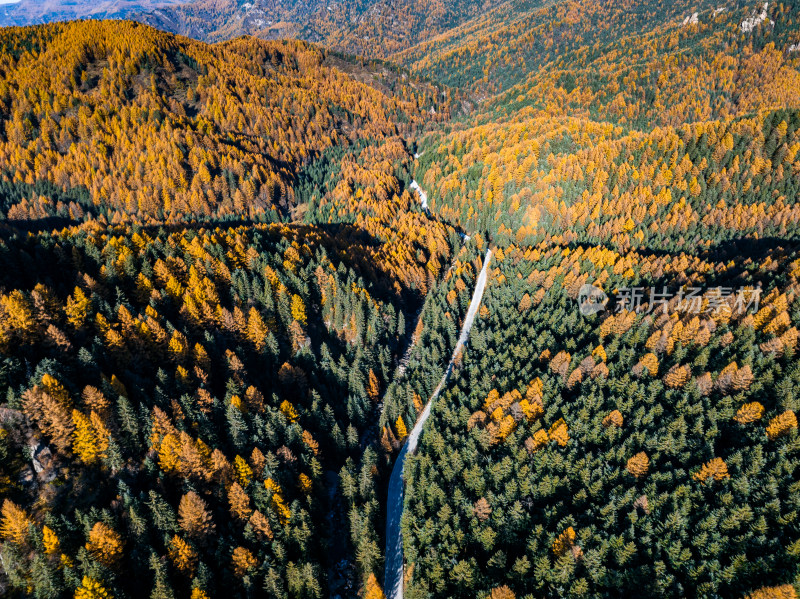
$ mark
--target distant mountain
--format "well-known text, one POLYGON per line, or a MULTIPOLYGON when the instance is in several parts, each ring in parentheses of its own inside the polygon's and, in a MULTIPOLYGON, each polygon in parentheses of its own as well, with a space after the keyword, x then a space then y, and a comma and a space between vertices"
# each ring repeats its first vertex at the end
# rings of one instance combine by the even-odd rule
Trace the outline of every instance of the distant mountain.
POLYGON ((135 14, 132 18, 158 28, 208 41, 217 41, 247 34, 269 39, 293 37, 319 43, 340 50, 372 57, 384 58, 435 37, 503 3, 499 0, 456 0, 445 4, 426 0, 411 0, 400 2, 389 0, 356 0, 351 2, 312 0, 305 2, 294 0, 256 0, 244 2, 239 0, 196 0, 180 5, 160 8, 135 14))
POLYGON ((134 12, 150 11, 160 7, 173 7, 182 3, 186 0, 99 0, 95 1, 85 0, 20 0, 19 2, 0 5, 0 26, 14 26, 36 24, 59 21, 91 18, 95 19, 104 18, 122 18, 134 12))
POLYGON ((319 43, 338 50, 371 57, 385 58, 441 35, 497 6, 504 4, 501 0, 456 0, 445 4, 426 0, 356 0, 352 2, 313 0, 100 0, 21 0, 13 4, 0 4, 0 26, 19 26, 77 19, 110 19, 129 18, 163 30, 208 42, 224 41, 243 35, 251 35, 266 39, 296 38, 319 43))

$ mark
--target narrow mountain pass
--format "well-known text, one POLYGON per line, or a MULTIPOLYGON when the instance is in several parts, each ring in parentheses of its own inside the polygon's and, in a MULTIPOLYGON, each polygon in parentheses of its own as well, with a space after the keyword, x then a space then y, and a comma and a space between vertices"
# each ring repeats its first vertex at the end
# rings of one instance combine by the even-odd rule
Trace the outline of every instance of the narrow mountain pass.
POLYGON ((470 305, 462 326, 461 333, 452 355, 446 371, 421 414, 396 460, 389 483, 387 506, 385 579, 384 586, 387 599, 403 599, 403 549, 401 525, 403 510, 404 482, 403 473, 406 456, 416 450, 417 444, 424 425, 430 415, 433 403, 442 391, 453 369, 455 358, 462 349, 467 340, 483 296, 488 274, 488 267, 491 261, 492 251, 488 248, 475 288, 470 305))

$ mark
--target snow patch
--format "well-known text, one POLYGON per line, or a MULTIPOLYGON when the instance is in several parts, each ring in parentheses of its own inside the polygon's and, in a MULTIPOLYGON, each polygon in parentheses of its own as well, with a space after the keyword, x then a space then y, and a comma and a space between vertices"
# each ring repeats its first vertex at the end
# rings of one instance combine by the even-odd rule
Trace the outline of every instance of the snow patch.
POLYGON ((428 197, 426 193, 422 189, 416 180, 413 180, 410 185, 410 189, 417 191, 420 197, 420 201, 421 205, 424 210, 428 210, 428 197))
MULTIPOLYGON (((769 2, 765 2, 762 11, 758 14, 755 13, 741 23, 741 28, 744 33, 750 33, 763 22, 768 20, 768 10, 769 2)), ((770 24, 774 25, 774 21, 769 20, 770 24)))
POLYGON ((714 10, 713 15, 715 17, 719 15, 720 13, 727 12, 727 7, 719 7, 714 10))
POLYGON ((686 17, 685 18, 682 23, 683 26, 692 25, 697 24, 698 22, 699 13, 697 12, 696 12, 691 15, 686 17))
MULTIPOLYGON (((414 156, 415 159, 418 159, 422 156, 418 153, 415 153, 414 156)), ((790 50, 791 52, 791 49, 790 50)))

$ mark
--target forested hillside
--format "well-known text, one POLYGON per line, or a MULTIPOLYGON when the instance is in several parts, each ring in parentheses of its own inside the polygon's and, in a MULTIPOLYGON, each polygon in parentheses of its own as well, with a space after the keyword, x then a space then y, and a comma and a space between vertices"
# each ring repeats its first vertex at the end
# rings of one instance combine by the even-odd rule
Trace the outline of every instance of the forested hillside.
POLYGON ((395 81, 391 89, 375 74, 362 82, 326 64, 326 52, 301 42, 263 42, 241 39, 214 46, 175 37, 132 22, 85 22, 0 30, 3 138, 0 147, 0 160, 9 167, 6 197, 18 204, 8 219, 72 213, 79 220, 87 211, 113 221, 135 216, 138 222, 205 216, 276 220, 296 204, 293 191, 299 169, 327 149, 359 140, 381 141, 408 134, 424 120, 431 122, 430 107, 446 117, 448 106, 434 86, 395 81), (47 183, 68 192, 64 198, 49 197, 47 183), (66 207, 59 212, 58 200, 66 207))
POLYGON ((2 30, 2 94, 0 268, 0 421, 0 526, 3 594, 42 597, 212 597, 221 596, 323 597, 335 592, 348 596, 377 589, 382 567, 382 523, 377 484, 393 449, 380 429, 384 394, 412 337, 416 316, 461 241, 453 228, 426 216, 406 189, 411 159, 406 137, 448 115, 447 98, 432 86, 298 42, 235 41, 211 47, 132 23, 88 22, 2 30))
POLYGON ((696 256, 616 251, 584 246, 567 247, 544 242, 532 248, 510 246, 499 252, 482 314, 458 372, 436 407, 418 453, 407 467, 406 558, 413 567, 408 597, 543 596, 742 596, 756 588, 795 582, 798 570, 797 497, 798 438, 797 433, 797 293, 798 255, 796 249, 773 243, 725 244, 696 256), (577 308, 578 290, 586 281, 610 289, 640 286, 647 289, 641 313, 619 300, 603 316, 582 317, 577 308), (673 299, 668 309, 649 300, 649 289, 662 291, 664 287, 733 288, 735 292, 705 299, 697 312, 688 300, 673 299), (763 296, 756 309, 748 301, 759 284, 763 296))
POLYGON ((375 274, 342 256, 352 250, 311 228, 268 226, 161 230, 89 227, 5 242, 2 311, 3 386, 8 390, 5 410, 3 508, 4 559, 12 586, 32 586, 43 597, 64 589, 103 587, 113 596, 219 595, 225 587, 248 594, 263 588, 272 596, 323 596, 332 532, 328 523, 330 475, 336 476, 348 457, 360 460, 364 435, 377 416, 380 393, 386 386, 405 327, 400 298, 376 287, 375 274))
POLYGON ((414 71, 469 90, 476 100, 473 112, 422 138, 415 170, 433 213, 469 230, 484 231, 499 248, 481 315, 460 365, 434 410, 416 456, 408 458, 404 523, 407 597, 670 596, 725 597, 796 597, 798 578, 797 478, 796 358, 799 225, 800 117, 797 4, 612 3, 555 3, 511 20, 510 4, 401 55, 414 71), (580 310, 586 288, 608 299, 596 312, 580 310))
POLYGON ((787 214, 794 211, 797 188, 797 111, 800 107, 800 53, 790 48, 800 29, 796 7, 781 5, 771 11, 775 26, 744 32, 739 22, 748 11, 704 13, 695 24, 674 23, 625 38, 596 43, 543 62, 519 82, 519 74, 529 71, 508 62, 508 72, 516 74, 518 84, 481 105, 480 110, 423 139, 416 174, 428 191, 431 208, 452 221, 522 239, 536 233, 563 233, 565 241, 612 242, 621 246, 679 244, 711 231, 784 235, 787 214))

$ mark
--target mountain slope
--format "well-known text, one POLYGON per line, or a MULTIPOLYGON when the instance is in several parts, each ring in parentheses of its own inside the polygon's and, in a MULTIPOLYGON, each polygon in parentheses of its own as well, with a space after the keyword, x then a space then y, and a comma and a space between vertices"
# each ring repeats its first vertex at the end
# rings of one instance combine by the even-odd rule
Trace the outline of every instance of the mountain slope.
POLYGON ((133 17, 159 28, 211 41, 227 39, 240 35, 249 34, 268 39, 293 37, 319 43, 349 53, 382 58, 436 36, 501 2, 495 0, 479 3, 472 0, 461 0, 446 3, 423 0, 392 2, 385 0, 358 0, 354 2, 302 2, 271 0, 256 0, 249 2, 234 0, 197 0, 184 5, 143 12, 133 17))
POLYGON ((14 165, 13 180, 30 184, 40 181, 88 194, 88 210, 104 212, 109 220, 128 216, 175 219, 203 215, 272 218, 294 206, 293 185, 300 167, 328 148, 362 139, 388 139, 431 119, 427 109, 436 106, 443 117, 447 112, 432 85, 412 86, 387 71, 359 82, 338 69, 327 66, 325 52, 300 42, 271 43, 239 39, 215 47, 175 37, 135 23, 88 22, 50 25, 34 29, 0 30, 0 46, 6 83, 3 96, 6 137, 0 144, 0 160, 14 165), (31 102, 26 91, 34 84, 42 95, 31 102))
MULTIPOLYGON (((615 46, 625 52, 627 43, 642 43, 642 36, 666 35, 674 46, 682 42, 686 35, 702 38, 715 28, 731 39, 738 32, 744 34, 741 24, 755 15, 756 31, 749 31, 750 36, 768 36, 781 48, 796 43, 796 30, 791 27, 794 2, 777 4, 769 3, 765 22, 759 19, 764 4, 751 2, 717 2, 709 0, 693 0, 641 2, 630 0, 615 2, 596 0, 589 2, 555 2, 547 3, 517 0, 507 3, 440 36, 397 54, 395 60, 448 85, 470 88, 485 95, 505 90, 540 71, 555 73, 560 69, 591 72, 591 61, 599 59, 615 46), (582 55, 581 63, 570 64, 582 55)), ((714 50, 697 48, 695 55, 713 56, 714 50)), ((652 49, 651 53, 662 56, 664 51, 652 49)), ((634 56, 631 63, 641 60, 634 56)))
MULTIPOLYGON (((483 231, 498 248, 485 302, 468 343, 422 434, 417 454, 406 460, 403 533, 405 565, 403 597, 798 596, 796 471, 798 467, 797 398, 789 391, 797 379, 800 137, 800 114, 797 3, 761 4, 661 3, 562 2, 520 13, 503 6, 440 37, 395 56, 417 73, 466 89, 474 110, 419 140, 415 173, 434 215, 470 231, 483 231), (588 292, 608 300, 594 312, 584 299, 588 292)), ((418 363, 408 370, 386 421, 414 422, 431 372, 418 363)), ((452 293, 438 297, 444 339, 450 337, 464 299, 451 280, 452 293)))
MULTIPOLYGON (((740 25, 747 11, 700 14, 696 24, 669 23, 626 38, 580 48, 543 62, 522 76, 511 68, 513 85, 480 105, 469 117, 459 119, 448 132, 434 134, 422 141, 416 176, 428 190, 432 209, 468 229, 483 228, 522 239, 533 230, 597 243, 613 240, 636 245, 658 236, 671 237, 662 221, 648 228, 650 219, 686 209, 681 228, 694 228, 711 207, 721 203, 714 212, 734 213, 754 204, 789 212, 794 210, 795 137, 783 137, 782 120, 791 131, 800 105, 800 55, 790 49, 800 29, 795 10, 785 7, 770 13, 775 23, 765 31, 743 32, 740 25), (630 235, 622 229, 629 218, 634 222, 630 235)), ((474 93, 486 84, 486 78, 470 85, 474 93)), ((767 227, 769 222, 761 218, 758 226, 767 227)))
POLYGON ((407 327, 453 254, 459 238, 453 227, 429 218, 405 188, 411 159, 408 136, 447 116, 448 100, 438 89, 378 63, 353 62, 301 42, 270 42, 243 38, 211 46, 130 22, 90 21, 0 30, 0 380, 3 402, 0 412, 0 590, 4 596, 99 597, 315 597, 356 594, 374 586, 382 571, 378 485, 390 469, 391 451, 380 448, 382 396, 410 338, 407 327))

